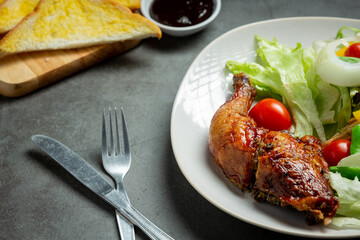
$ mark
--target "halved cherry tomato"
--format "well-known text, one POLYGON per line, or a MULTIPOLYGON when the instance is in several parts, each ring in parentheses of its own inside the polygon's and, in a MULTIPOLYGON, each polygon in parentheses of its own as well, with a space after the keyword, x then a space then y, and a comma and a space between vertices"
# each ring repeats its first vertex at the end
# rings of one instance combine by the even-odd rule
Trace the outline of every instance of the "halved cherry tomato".
POLYGON ((345 52, 345 54, 344 55, 348 57, 353 57, 360 58, 360 42, 356 43, 354 43, 349 46, 345 52))
POLYGON ((348 140, 342 139, 338 139, 333 141, 323 149, 323 156, 329 165, 330 166, 336 166, 341 159, 346 157, 350 155, 350 148, 351 142, 348 140))
POLYGON ((268 98, 260 101, 249 111, 249 116, 253 118, 259 127, 263 127, 272 130, 276 131, 283 130, 289 130, 292 124, 290 113, 287 109, 282 103, 275 99, 268 98))

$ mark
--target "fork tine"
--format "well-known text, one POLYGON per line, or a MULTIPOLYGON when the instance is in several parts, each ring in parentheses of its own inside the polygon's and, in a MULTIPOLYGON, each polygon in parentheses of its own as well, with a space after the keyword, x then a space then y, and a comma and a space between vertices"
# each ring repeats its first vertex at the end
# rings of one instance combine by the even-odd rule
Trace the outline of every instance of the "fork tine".
POLYGON ((116 138, 117 142, 116 147, 117 145, 117 151, 118 155, 121 155, 120 143, 119 136, 118 119, 117 114, 118 116, 117 109, 115 106, 115 122, 116 138))
POLYGON ((109 122, 110 126, 110 155, 115 155, 115 149, 113 135, 113 128, 111 108, 109 108, 109 120, 110 124, 109 122))
POLYGON ((122 123, 123 135, 124 152, 125 155, 130 156, 130 146, 128 136, 126 123, 125 119, 124 112, 123 108, 121 106, 122 123))
POLYGON ((105 156, 103 155, 108 155, 107 139, 106 136, 106 130, 105 113, 105 107, 103 110, 102 128, 102 155, 105 156))

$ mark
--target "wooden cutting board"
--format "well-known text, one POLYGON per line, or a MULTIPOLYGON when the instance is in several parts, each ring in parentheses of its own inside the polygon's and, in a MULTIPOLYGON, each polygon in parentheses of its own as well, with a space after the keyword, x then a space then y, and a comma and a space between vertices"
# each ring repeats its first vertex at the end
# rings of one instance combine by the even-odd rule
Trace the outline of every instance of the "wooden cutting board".
POLYGON ((90 66, 131 49, 138 45, 142 40, 129 40, 112 44, 69 50, 62 50, 48 51, 25 53, 7 56, 0 59, 0 94, 9 97, 19 97, 62 79, 67 76, 80 71, 90 66))

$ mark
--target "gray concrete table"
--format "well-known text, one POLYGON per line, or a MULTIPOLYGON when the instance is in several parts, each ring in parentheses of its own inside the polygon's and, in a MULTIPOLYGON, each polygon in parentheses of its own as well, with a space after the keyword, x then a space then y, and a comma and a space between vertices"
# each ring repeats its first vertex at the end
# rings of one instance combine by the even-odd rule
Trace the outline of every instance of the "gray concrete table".
MULTIPOLYGON (((207 29, 195 35, 183 38, 176 38, 164 35, 161 40, 149 39, 134 49, 65 79, 55 84, 23 97, 15 99, 0 97, 0 239, 118 239, 118 232, 113 209, 84 187, 39 150, 30 140, 31 135, 39 133, 51 136, 65 143, 99 170, 104 172, 101 166, 101 113, 103 108, 109 106, 123 106, 126 113, 133 156, 132 166, 124 181, 131 201, 142 213, 176 239, 284 239, 300 239, 266 230, 249 224, 237 219, 218 209, 206 200, 188 183, 178 167, 172 151, 170 139, 170 120, 173 101, 185 72, 199 52, 209 43, 222 34, 238 26, 258 21, 284 17, 305 16, 329 16, 355 18, 359 18, 360 0, 304 0, 300 1, 278 0, 256 0, 252 1, 224 0, 221 12, 215 22, 207 29)), ((136 228, 136 239, 148 239, 140 230, 136 228)))

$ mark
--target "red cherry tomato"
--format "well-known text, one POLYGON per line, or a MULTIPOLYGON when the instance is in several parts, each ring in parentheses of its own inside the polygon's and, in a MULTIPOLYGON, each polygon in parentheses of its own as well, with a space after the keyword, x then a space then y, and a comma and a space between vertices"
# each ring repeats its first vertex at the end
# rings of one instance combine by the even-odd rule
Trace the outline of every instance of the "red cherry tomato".
POLYGON ((348 57, 353 57, 360 58, 360 42, 356 43, 354 43, 349 46, 345 52, 345 54, 344 55, 348 57))
POLYGON ((351 142, 347 140, 343 139, 339 139, 333 141, 323 149, 323 155, 324 159, 328 162, 329 166, 336 166, 341 159, 350 155, 350 148, 351 142))
POLYGON ((287 109, 282 103, 275 99, 269 98, 262 100, 255 105, 249 112, 249 116, 253 118, 259 127, 263 127, 272 130, 276 131, 285 130, 289 130, 292 124, 290 113, 287 109))

